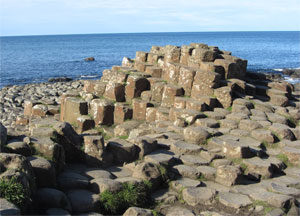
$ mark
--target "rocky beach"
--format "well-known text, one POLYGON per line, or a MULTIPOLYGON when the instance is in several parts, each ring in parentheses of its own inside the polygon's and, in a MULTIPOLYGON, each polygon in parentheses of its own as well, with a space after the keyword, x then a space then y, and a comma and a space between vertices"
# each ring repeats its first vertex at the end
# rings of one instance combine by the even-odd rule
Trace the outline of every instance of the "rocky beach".
MULTIPOLYGON (((247 61, 217 47, 199 43, 179 46, 154 46, 147 52, 137 50, 135 59, 124 57, 121 65, 104 70, 100 80, 85 80, 32 84, 5 87, 0 90, 0 122, 1 142, 0 165, 1 169, 0 180, 1 192, 0 215, 40 214, 45 215, 111 215, 138 216, 175 215, 186 216, 201 215, 205 216, 254 215, 284 215, 295 216, 300 214, 300 87, 281 80, 273 80, 264 74, 247 72, 247 61)), ((295 76, 299 71, 292 71, 295 76)))

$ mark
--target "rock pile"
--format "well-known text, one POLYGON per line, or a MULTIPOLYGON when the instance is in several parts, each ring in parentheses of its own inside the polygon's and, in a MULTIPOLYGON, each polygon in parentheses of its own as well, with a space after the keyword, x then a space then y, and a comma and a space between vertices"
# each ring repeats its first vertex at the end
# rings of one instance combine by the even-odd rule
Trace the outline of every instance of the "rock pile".
MULTIPOLYGON (((31 198, 21 209, 24 213, 55 214, 88 214, 105 213, 101 197, 108 192, 114 193, 121 190, 125 183, 136 185, 150 183, 152 205, 131 207, 125 212, 118 212, 125 215, 263 215, 271 210, 270 215, 283 214, 295 215, 299 214, 300 180, 300 111, 299 92, 295 92, 291 84, 284 82, 271 82, 261 74, 247 73, 247 61, 233 56, 229 52, 203 44, 193 43, 187 46, 178 47, 169 45, 164 47, 153 46, 149 52, 137 52, 135 59, 124 57, 122 64, 103 71, 102 80, 85 80, 82 89, 80 84, 59 93, 51 102, 42 97, 38 100, 27 99, 22 101, 19 106, 24 106, 24 113, 17 116, 13 128, 5 122, 1 129, 1 163, 1 180, 17 176, 31 198)), ((1 198, 1 212, 20 213, 17 207, 1 198)), ((74 86, 70 82, 63 85, 74 86)))

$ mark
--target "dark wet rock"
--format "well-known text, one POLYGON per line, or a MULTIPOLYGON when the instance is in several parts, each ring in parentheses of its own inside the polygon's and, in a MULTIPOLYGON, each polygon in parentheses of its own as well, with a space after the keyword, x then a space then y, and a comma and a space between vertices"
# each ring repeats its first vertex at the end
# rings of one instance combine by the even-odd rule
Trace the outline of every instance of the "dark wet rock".
POLYGON ((48 79, 48 82, 68 82, 74 80, 72 78, 66 77, 59 77, 55 78, 52 78, 48 79))
POLYGON ((87 57, 83 59, 86 61, 95 61, 95 58, 93 57, 87 57))

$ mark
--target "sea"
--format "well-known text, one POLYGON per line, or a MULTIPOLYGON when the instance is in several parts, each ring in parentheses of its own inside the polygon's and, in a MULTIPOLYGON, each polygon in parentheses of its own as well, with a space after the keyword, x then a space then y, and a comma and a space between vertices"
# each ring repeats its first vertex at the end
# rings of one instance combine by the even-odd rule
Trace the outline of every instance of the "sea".
MULTIPOLYGON (((179 46, 192 43, 205 43, 211 46, 217 46, 223 50, 231 51, 233 55, 248 60, 248 70, 255 72, 273 72, 281 73, 282 69, 287 68, 300 68, 300 31, 270 31, 246 32, 201 32, 159 33, 136 33, 102 34, 62 35, 28 36, 18 36, 0 37, 0 88, 9 85, 18 85, 30 83, 46 82, 49 78, 62 77, 67 77, 75 79, 99 79, 104 69, 110 68, 114 65, 120 65, 124 56, 134 59, 136 51, 150 51, 152 45, 163 46, 170 44, 179 46), (94 57, 95 61, 87 62, 83 60, 87 57, 94 57)), ((300 82, 300 80, 294 80, 287 77, 290 82, 300 82)))

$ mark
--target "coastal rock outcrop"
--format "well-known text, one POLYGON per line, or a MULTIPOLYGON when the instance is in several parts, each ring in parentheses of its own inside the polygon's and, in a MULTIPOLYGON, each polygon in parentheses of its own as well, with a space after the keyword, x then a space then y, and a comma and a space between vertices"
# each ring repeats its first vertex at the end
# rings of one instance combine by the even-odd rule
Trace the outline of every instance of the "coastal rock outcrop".
MULTIPOLYGON (((124 57, 121 66, 114 66, 110 69, 105 69, 100 80, 91 80, 24 86, 26 93, 20 99, 21 89, 17 87, 6 88, 1 99, 5 104, 1 109, 1 149, 5 153, 0 153, 1 165, 0 180, 8 176, 18 176, 17 180, 23 183, 35 205, 25 213, 40 214, 54 213, 73 214, 100 214, 171 215, 179 214, 192 215, 262 215, 269 210, 283 209, 288 215, 292 215, 299 210, 300 154, 299 93, 291 83, 268 80, 265 75, 247 72, 247 60, 232 56, 231 52, 221 50, 217 47, 199 43, 180 46, 153 46, 149 52, 137 51, 134 59, 124 57), (151 203, 150 197, 159 204, 151 203), (35 185, 38 189, 34 197, 35 185)), ((6 203, 6 210, 19 210, 6 203)))

